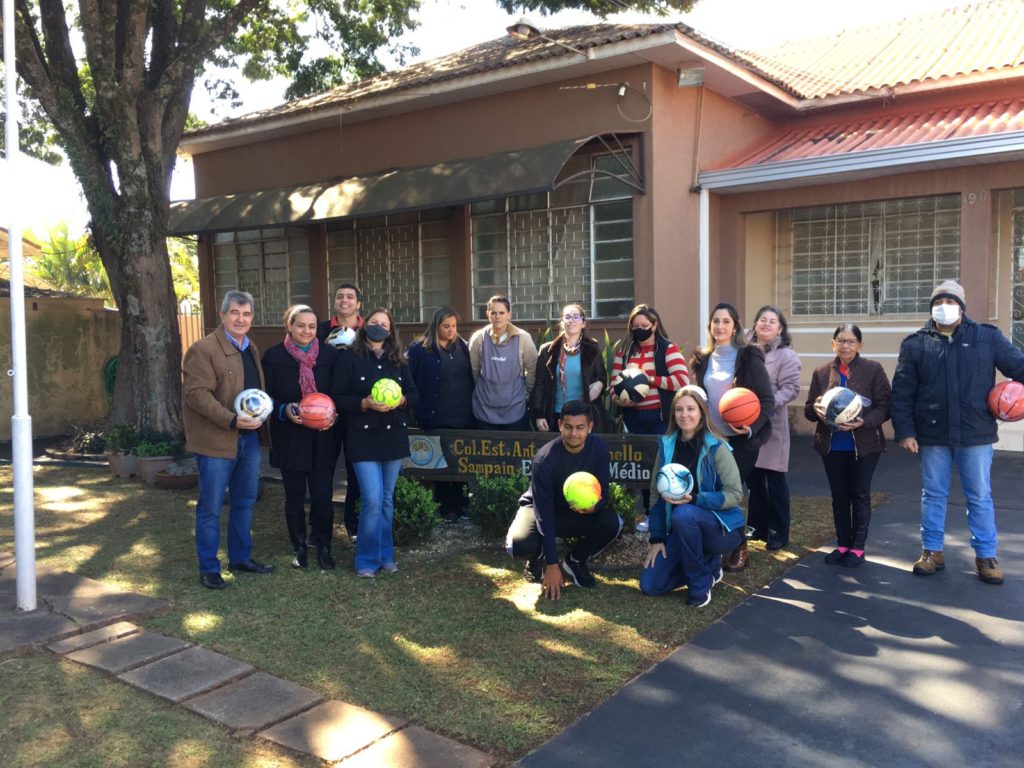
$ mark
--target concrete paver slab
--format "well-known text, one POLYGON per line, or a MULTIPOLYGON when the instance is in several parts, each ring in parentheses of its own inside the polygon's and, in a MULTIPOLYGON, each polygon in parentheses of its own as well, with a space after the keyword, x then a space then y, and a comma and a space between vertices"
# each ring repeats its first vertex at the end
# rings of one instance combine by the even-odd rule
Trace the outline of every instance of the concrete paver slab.
POLYGON ((212 689, 252 672, 254 668, 250 665, 201 647, 193 647, 178 653, 118 675, 119 679, 161 697, 177 703, 189 697, 212 689))
POLYGON ((414 725, 403 729, 386 737, 364 750, 354 755, 343 763, 344 768, 380 768, 384 766, 391 768, 488 768, 495 762, 492 757, 482 752, 414 725))
POLYGON ((263 672, 257 672, 238 681, 196 697, 184 703, 186 707, 233 730, 259 730, 306 710, 322 700, 321 696, 314 691, 263 672))
POLYGON ((327 761, 337 761, 365 747, 389 733, 404 726, 406 721, 398 718, 388 717, 357 706, 336 701, 328 701, 259 733, 260 737, 291 749, 313 755, 327 761))
POLYGON ((52 614, 46 611, 37 611, 29 613, 11 613, 0 616, 0 653, 13 651, 41 644, 76 631, 77 626, 65 617, 52 614))
POLYGON ((120 622, 70 637, 46 646, 49 650, 59 655, 63 655, 75 651, 83 649, 139 632, 140 628, 136 625, 129 622, 120 622))
POLYGON ((190 643, 177 639, 150 632, 141 632, 105 643, 69 653, 64 657, 70 660, 117 674, 149 662, 155 661, 171 654, 179 652, 191 647, 190 643))
POLYGON ((132 593, 114 592, 115 593, 80 595, 62 595, 49 598, 53 612, 62 614, 84 626, 95 626, 120 619, 153 615, 165 609, 167 605, 164 601, 132 593))
POLYGON ((12 550, 0 549, 0 569, 3 569, 14 563, 14 553, 12 550))

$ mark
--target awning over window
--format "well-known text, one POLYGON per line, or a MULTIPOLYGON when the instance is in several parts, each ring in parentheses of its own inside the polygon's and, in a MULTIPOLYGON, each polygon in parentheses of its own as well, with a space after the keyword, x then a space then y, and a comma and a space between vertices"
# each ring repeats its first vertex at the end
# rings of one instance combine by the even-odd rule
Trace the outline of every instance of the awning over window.
MULTIPOLYGON (((557 142, 537 147, 445 162, 430 166, 391 170, 365 176, 331 180, 320 183, 177 202, 171 204, 170 233, 178 235, 214 231, 226 231, 258 227, 387 214, 462 204, 554 189, 560 171, 573 154, 595 137, 588 137, 557 142)), ((622 180, 641 191, 644 185, 637 169, 643 165, 624 154, 622 180)), ((616 137, 611 137, 611 144, 621 148, 616 137)))

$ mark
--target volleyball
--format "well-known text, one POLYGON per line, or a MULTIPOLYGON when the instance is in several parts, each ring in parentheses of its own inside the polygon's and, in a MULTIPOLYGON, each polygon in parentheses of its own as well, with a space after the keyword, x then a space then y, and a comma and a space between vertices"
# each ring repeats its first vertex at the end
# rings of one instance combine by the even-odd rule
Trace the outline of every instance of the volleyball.
POLYGON ((734 387, 726 392, 719 401, 719 412, 723 420, 735 429, 750 426, 757 420, 761 412, 759 397, 752 391, 742 387, 734 387))
POLYGON ((314 392, 303 397, 299 404, 299 416, 304 426, 317 430, 324 429, 332 425, 336 416, 336 408, 333 400, 329 395, 318 392, 314 392))
POLYGON ((602 498, 602 490, 598 479, 591 473, 581 471, 570 474, 563 484, 563 495, 572 510, 579 513, 586 513, 592 510, 602 498))
POLYGON ((246 416, 263 422, 273 409, 273 402, 270 396, 262 390, 254 388, 241 391, 234 401, 234 411, 239 416, 246 416))
POLYGON ((860 397, 851 390, 845 387, 834 387, 823 393, 820 405, 821 409, 824 413, 824 420, 826 424, 834 429, 858 418, 861 412, 863 404, 860 397))
POLYGON ((627 367, 617 376, 613 384, 613 399, 620 404, 624 405, 630 402, 639 403, 647 396, 650 386, 649 378, 644 371, 636 367, 627 367))
POLYGON ((377 380, 373 385, 371 391, 371 399, 375 402, 386 405, 390 407, 396 407, 400 402, 403 396, 401 386, 395 381, 388 378, 377 380))
POLYGON ((684 465, 676 463, 669 463, 661 468, 656 477, 656 488, 660 495, 667 496, 673 503, 678 503, 692 492, 694 484, 692 473, 684 465))

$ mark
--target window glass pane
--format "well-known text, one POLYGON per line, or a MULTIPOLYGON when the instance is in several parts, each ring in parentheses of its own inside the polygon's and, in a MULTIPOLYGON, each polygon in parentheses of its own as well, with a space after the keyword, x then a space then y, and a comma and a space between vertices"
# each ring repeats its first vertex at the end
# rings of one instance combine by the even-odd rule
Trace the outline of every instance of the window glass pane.
POLYGON ((504 213, 505 209, 505 198, 495 200, 478 202, 471 205, 470 211, 472 216, 487 214, 504 213))
POLYGON ((632 220, 632 199, 602 204, 594 206, 594 217, 596 222, 603 222, 632 220))
POLYGON ((547 193, 542 192, 533 194, 511 197, 508 199, 509 211, 519 211, 543 209, 547 208, 547 193))
MULTIPOLYGON (((591 201, 632 198, 632 187, 614 178, 604 175, 595 175, 591 191, 591 201)), ((596 170, 602 170, 620 177, 629 175, 628 158, 620 158, 610 155, 599 155, 594 157, 593 166, 596 170)))

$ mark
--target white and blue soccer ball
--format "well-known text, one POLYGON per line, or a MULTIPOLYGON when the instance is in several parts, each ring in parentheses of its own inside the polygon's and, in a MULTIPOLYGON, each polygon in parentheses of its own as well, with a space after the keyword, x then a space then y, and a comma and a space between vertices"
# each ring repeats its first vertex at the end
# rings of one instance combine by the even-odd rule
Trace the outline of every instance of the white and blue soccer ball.
POLYGON ((331 331, 325 339, 326 343, 337 348, 343 348, 352 346, 356 338, 356 332, 354 329, 337 327, 331 331))
POLYGON ((240 416, 247 416, 262 422, 269 416, 273 409, 273 399, 265 392, 257 388, 242 390, 236 398, 234 404, 235 413, 240 416))
POLYGON ((862 398, 851 390, 845 387, 833 387, 825 392, 822 396, 820 406, 824 414, 824 420, 827 425, 834 429, 858 418, 862 410, 863 404, 862 398))
POLYGON ((669 463, 661 468, 656 477, 656 486, 658 493, 676 503, 681 502, 683 498, 690 495, 693 489, 694 483, 693 477, 688 468, 681 464, 675 463, 669 463))

